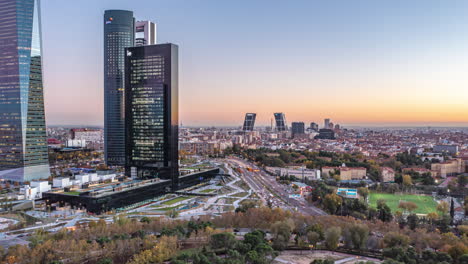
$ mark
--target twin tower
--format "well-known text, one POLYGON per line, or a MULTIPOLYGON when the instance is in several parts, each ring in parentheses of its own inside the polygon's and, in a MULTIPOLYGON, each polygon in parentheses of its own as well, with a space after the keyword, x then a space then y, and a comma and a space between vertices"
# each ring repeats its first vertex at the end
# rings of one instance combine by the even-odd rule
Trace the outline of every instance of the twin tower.
POLYGON ((111 166, 125 166, 127 175, 136 178, 158 177, 173 180, 173 184, 177 185, 178 171, 178 46, 173 44, 156 44, 156 25, 148 21, 135 22, 133 12, 122 10, 106 10, 104 16, 104 71, 105 155, 106 163, 111 166))
MULTIPOLYGON (((279 132, 287 131, 288 129, 286 118, 284 113, 274 113, 275 122, 276 126, 276 130, 279 132)), ((256 117, 256 113, 246 113, 242 130, 245 131, 253 131, 255 123, 256 117)))

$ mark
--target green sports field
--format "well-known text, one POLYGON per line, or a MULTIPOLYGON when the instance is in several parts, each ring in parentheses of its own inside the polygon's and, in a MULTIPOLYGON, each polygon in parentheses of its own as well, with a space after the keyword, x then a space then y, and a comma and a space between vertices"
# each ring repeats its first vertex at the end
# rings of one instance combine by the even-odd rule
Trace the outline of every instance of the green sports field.
POLYGON ((377 201, 381 199, 386 201, 386 203, 391 209, 393 214, 396 211, 403 211, 400 209, 398 207, 400 201, 413 202, 419 207, 413 213, 420 214, 426 214, 432 212, 436 212, 436 208, 437 204, 431 196, 413 195, 401 195, 382 193, 371 193, 369 196, 369 202, 371 206, 375 208, 377 205, 377 201))

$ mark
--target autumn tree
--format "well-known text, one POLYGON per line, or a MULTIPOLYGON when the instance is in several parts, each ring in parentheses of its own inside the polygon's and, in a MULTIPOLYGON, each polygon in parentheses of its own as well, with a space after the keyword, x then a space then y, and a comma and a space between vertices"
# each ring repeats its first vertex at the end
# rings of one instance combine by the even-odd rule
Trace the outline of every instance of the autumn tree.
POLYGON ((340 227, 329 227, 325 232, 325 242, 328 249, 332 250, 336 250, 336 249, 338 246, 339 240, 341 236, 341 233, 342 231, 340 227))
POLYGON ((418 208, 417 204, 416 204, 413 202, 400 201, 399 204, 398 208, 404 209, 403 210, 411 213, 412 212, 418 208))
POLYGON ((412 186, 413 185, 411 176, 406 174, 407 175, 403 175, 402 178, 402 182, 403 186, 407 187, 407 188, 412 186))
POLYGON ((345 242, 348 247, 353 248, 359 250, 365 249, 369 233, 369 229, 367 225, 363 224, 353 224, 345 229, 343 233, 345 242))
POLYGON ((325 195, 323 202, 323 204, 326 210, 332 214, 335 214, 342 204, 342 198, 338 195, 336 193, 333 193, 325 195))
POLYGON ((391 248, 392 247, 407 247, 409 244, 409 237, 405 235, 401 234, 397 232, 390 232, 385 235, 383 240, 385 247, 391 248))
POLYGON ((177 254, 178 250, 177 237, 171 237, 163 236, 152 249, 145 250, 138 254, 133 257, 129 264, 143 264, 162 263, 167 260, 168 260, 177 254))
POLYGON ((273 248, 276 250, 284 250, 288 245, 292 232, 293 229, 294 231, 294 223, 291 221, 280 221, 282 222, 277 222, 272 225, 271 232, 273 236, 273 248))
POLYGON ((367 200, 367 198, 369 194, 369 189, 365 187, 361 187, 359 188, 358 189, 358 194, 365 200, 367 200))
POLYGON ((439 212, 443 215, 444 215, 448 212, 449 208, 449 204, 445 201, 443 201, 439 203, 436 208, 438 212, 439 212))

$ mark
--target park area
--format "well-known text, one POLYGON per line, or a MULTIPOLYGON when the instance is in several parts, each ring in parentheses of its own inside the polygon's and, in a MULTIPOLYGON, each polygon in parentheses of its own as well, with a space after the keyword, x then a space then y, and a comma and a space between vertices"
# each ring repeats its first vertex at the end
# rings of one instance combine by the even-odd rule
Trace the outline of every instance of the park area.
POLYGON ((437 203, 434 201, 433 197, 429 196, 421 195, 397 194, 378 193, 370 193, 369 198, 369 204, 376 209, 378 200, 385 200, 387 204, 393 212, 398 211, 404 211, 398 207, 400 201, 411 202, 415 203, 418 208, 413 213, 420 214, 427 214, 431 212, 436 212, 437 203))

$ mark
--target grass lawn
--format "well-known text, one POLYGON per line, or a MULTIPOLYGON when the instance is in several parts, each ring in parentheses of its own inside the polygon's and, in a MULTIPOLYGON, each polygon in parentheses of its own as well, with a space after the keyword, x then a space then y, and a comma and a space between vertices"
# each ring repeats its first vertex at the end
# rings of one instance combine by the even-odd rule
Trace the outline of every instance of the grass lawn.
POLYGON ((413 212, 419 214, 426 214, 432 212, 436 212, 436 208, 437 204, 431 196, 415 195, 407 195, 405 194, 401 195, 382 193, 370 193, 369 198, 369 202, 371 206, 375 208, 377 205, 377 201, 381 199, 385 200, 387 205, 391 208, 393 214, 396 211, 403 211, 400 209, 398 207, 400 201, 413 202, 419 207, 413 212))
POLYGON ((215 189, 207 189, 200 191, 200 193, 209 193, 215 191, 215 189))
POLYGON ((77 196, 81 193, 76 191, 71 191, 69 192, 64 192, 64 194, 77 196))
POLYGON ((180 205, 176 206, 170 207, 160 208, 155 209, 158 211, 170 211, 178 208, 182 206, 183 205, 180 205))
POLYGON ((178 202, 179 202, 190 199, 193 197, 182 196, 180 197, 174 198, 174 199, 163 202, 162 205, 172 205, 178 202))
POLYGON ((242 192, 238 193, 235 194, 229 196, 233 197, 237 197, 241 198, 246 196, 250 193, 246 192, 242 192))

